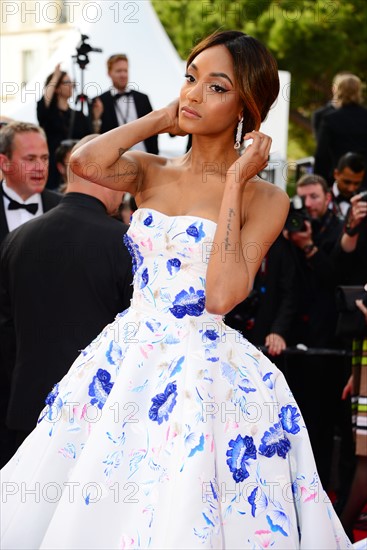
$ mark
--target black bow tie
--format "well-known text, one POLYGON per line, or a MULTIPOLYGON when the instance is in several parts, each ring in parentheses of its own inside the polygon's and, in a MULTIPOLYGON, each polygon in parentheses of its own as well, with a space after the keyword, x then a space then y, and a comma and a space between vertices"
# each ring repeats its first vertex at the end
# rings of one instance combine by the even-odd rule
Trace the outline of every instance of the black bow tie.
POLYGON ((347 202, 349 205, 350 201, 350 198, 343 196, 345 195, 339 194, 338 196, 334 197, 334 201, 338 204, 340 204, 342 202, 347 202))
POLYGON ((127 92, 118 93, 113 96, 115 101, 116 101, 120 98, 124 96, 130 96, 132 92, 130 91, 125 91, 127 92))
POLYGON ((9 210, 15 210, 23 208, 33 215, 37 214, 38 207, 38 203, 22 204, 8 196, 5 192, 3 188, 2 189, 2 194, 9 200, 8 209, 9 210))

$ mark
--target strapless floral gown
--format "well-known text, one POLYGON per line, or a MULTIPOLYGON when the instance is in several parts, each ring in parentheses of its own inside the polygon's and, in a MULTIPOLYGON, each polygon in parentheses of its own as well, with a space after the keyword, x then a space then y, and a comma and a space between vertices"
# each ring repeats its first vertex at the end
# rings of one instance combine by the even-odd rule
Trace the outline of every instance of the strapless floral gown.
POLYGON ((282 374, 265 356, 238 333, 226 326, 221 318, 205 311, 205 274, 216 225, 210 220, 188 216, 172 217, 143 207, 135 212, 125 240, 134 260, 134 293, 130 308, 121 314, 87 347, 48 396, 37 426, 2 472, 1 549, 155 549, 324 549, 349 548, 350 544, 320 484, 304 422, 282 374))

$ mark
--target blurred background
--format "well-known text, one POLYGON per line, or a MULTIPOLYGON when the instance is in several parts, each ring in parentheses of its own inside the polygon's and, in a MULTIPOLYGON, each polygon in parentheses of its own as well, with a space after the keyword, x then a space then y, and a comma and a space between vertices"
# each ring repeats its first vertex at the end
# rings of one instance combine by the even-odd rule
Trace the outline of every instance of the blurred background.
MULTIPOLYGON (((4 0, 1 4, 1 116, 36 121, 35 104, 41 96, 45 77, 53 70, 57 62, 61 62, 64 69, 71 72, 77 83, 76 94, 84 93, 93 98, 108 86, 105 62, 109 55, 119 52, 126 53, 131 61, 130 79, 136 87, 150 96, 154 108, 161 107, 176 96, 183 81, 184 60, 192 47, 201 37, 213 31, 234 28, 255 36, 266 43, 278 61, 281 79, 281 91, 276 108, 271 113, 264 129, 270 133, 275 141, 271 158, 274 162, 276 183, 287 189, 292 196, 298 163, 314 154, 315 142, 311 126, 311 113, 329 101, 332 95, 331 84, 335 74, 342 71, 352 72, 366 83, 367 3, 363 0, 342 1, 294 0, 151 0, 118 1, 62 0, 4 0), (103 49, 102 53, 91 51, 83 76, 74 56, 83 34, 88 36, 87 43, 93 49, 103 49)), ((160 137, 160 149, 163 154, 180 154, 184 145, 180 137, 174 140, 160 137)))

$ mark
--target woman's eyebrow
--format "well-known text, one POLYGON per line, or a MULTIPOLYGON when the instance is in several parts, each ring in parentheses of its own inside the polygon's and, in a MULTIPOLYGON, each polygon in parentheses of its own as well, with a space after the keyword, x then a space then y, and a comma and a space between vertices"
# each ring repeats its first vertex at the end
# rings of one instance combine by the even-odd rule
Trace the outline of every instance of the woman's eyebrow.
MULTIPOLYGON (((225 73, 219 72, 213 72, 209 74, 209 76, 214 77, 222 77, 228 80, 233 87, 233 83, 229 76, 225 73)), ((198 67, 194 64, 196 63, 192 63, 191 62, 190 67, 196 71, 198 71, 198 67)))

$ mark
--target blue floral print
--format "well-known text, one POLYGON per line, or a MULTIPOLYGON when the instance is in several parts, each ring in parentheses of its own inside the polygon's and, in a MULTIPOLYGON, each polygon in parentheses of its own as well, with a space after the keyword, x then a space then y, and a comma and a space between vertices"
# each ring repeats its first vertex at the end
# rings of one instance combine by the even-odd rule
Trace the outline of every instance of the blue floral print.
POLYGON ((93 405, 97 405, 99 409, 102 409, 105 403, 107 398, 111 391, 113 384, 110 380, 111 380, 111 374, 107 371, 102 369, 98 369, 97 373, 93 378, 92 382, 89 386, 89 396, 94 398, 89 402, 93 405))
POLYGON ((51 391, 47 396, 45 400, 46 407, 43 410, 39 416, 37 423, 39 423, 46 417, 50 423, 57 421, 59 417, 59 414, 63 406, 63 402, 59 395, 59 384, 56 384, 51 391))
POLYGON ((243 481, 250 475, 246 467, 248 464, 248 460, 252 459, 256 459, 256 448, 252 437, 248 436, 242 437, 239 434, 235 440, 229 440, 229 449, 226 454, 227 458, 227 463, 236 483, 243 481))
POLYGON ((198 317, 202 314, 205 308, 205 298, 204 291, 202 290, 195 291, 193 287, 190 287, 188 292, 184 290, 177 294, 175 298, 173 303, 173 307, 169 308, 171 312, 176 318, 180 319, 186 316, 186 315, 198 317))
POLYGON ((281 408, 281 411, 279 415, 283 429, 289 433, 293 434, 293 435, 297 434, 300 430, 299 422, 300 420, 300 415, 298 412, 297 408, 290 405, 281 408))
POLYGON ((289 536, 285 529, 289 522, 287 515, 283 511, 279 510, 275 510, 272 514, 266 515, 266 519, 272 532, 280 532, 284 536, 289 536))
POLYGON ((203 230, 203 224, 202 222, 200 223, 196 223, 189 226, 186 230, 186 232, 189 236, 194 237, 195 241, 195 242, 199 242, 205 236, 205 232, 203 230))
POLYGON ((256 487, 251 493, 248 498, 248 501, 251 506, 251 513, 253 517, 256 517, 266 509, 268 505, 268 499, 264 491, 260 487, 256 487))
POLYGON ((141 265, 142 265, 143 261, 143 257, 140 252, 138 244, 135 243, 127 233, 126 232, 123 238, 124 243, 128 250, 132 259, 132 271, 134 275, 141 265))
POLYGON ((59 393, 59 384, 56 384, 53 388, 52 390, 47 396, 45 400, 45 404, 51 407, 53 404, 59 393))
POLYGON ((149 418, 154 421, 158 421, 158 424, 162 424, 163 420, 168 420, 169 416, 173 409, 176 404, 177 392, 177 387, 176 382, 172 382, 167 385, 164 392, 159 394, 152 398, 153 405, 149 408, 149 418))
POLYGON ((143 222, 145 226, 150 226, 152 224, 153 218, 151 214, 149 214, 144 220, 143 222))
POLYGON ((145 268, 142 273, 141 278, 142 279, 141 288, 143 288, 147 285, 149 281, 149 277, 148 270, 149 269, 145 268))
POLYGON ((181 261, 177 258, 172 258, 167 261, 167 269, 171 276, 172 275, 176 273, 180 270, 181 265, 181 261))
POLYGON ((219 337, 219 336, 218 332, 212 329, 207 329, 203 334, 203 339, 205 343, 205 339, 209 339, 211 341, 216 341, 219 337))
POLYGON ((261 440, 261 444, 259 447, 259 453, 269 458, 277 454, 279 457, 286 458, 286 456, 291 447, 291 445, 289 441, 285 435, 281 424, 278 423, 271 427, 268 432, 267 430, 261 440))

